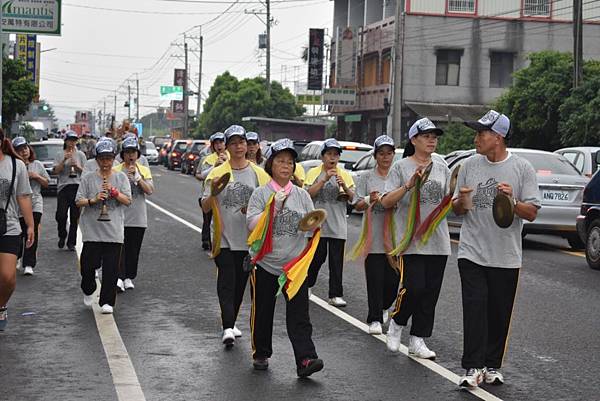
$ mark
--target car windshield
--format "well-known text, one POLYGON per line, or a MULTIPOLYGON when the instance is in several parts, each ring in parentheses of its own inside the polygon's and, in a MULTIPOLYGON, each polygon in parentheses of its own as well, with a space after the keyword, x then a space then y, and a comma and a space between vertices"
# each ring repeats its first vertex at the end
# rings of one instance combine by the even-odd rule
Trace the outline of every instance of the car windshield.
POLYGON ((157 137, 153 139, 155 140, 154 141, 155 145, 160 147, 170 140, 170 138, 166 137, 157 137))
POLYGON ((176 150, 180 152, 185 152, 185 151, 187 147, 187 143, 185 142, 180 142, 175 145, 174 150, 176 150))
POLYGON ((369 149, 362 150, 354 149, 350 150, 346 149, 343 149, 340 159, 341 164, 342 163, 349 163, 347 162, 355 163, 360 159, 368 152, 369 152, 369 149))
POLYGON ((551 175, 555 174, 570 175, 580 175, 576 168, 572 165, 563 157, 558 155, 541 153, 518 152, 517 155, 526 159, 531 163, 538 174, 543 175, 551 175))
POLYGON ((196 143, 192 144, 190 151, 194 153, 198 153, 204 148, 205 144, 203 143, 196 143))
POLYGON ((59 143, 53 144, 47 143, 49 144, 34 144, 30 145, 33 147, 37 160, 44 161, 54 160, 57 156, 63 152, 63 145, 59 143))

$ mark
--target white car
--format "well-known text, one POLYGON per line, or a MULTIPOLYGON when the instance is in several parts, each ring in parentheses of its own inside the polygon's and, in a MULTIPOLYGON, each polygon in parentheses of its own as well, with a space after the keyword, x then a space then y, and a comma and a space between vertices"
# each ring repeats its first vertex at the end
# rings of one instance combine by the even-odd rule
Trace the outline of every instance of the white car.
POLYGON ((571 147, 557 150, 554 152, 562 155, 578 169, 581 173, 589 178, 598 170, 598 163, 596 163, 596 155, 599 150, 600 152, 600 147, 571 147))
POLYGON ((159 154, 155 146, 152 142, 146 140, 145 145, 145 151, 144 155, 148 161, 149 165, 157 165, 159 161, 159 154))
MULTIPOLYGON (((342 149, 342 153, 340 157, 339 163, 343 165, 347 170, 351 169, 353 165, 373 148, 371 145, 356 142, 338 141, 342 149)), ((312 168, 321 164, 321 146, 324 141, 312 141, 304 147, 298 158, 298 160, 307 173, 312 168)))

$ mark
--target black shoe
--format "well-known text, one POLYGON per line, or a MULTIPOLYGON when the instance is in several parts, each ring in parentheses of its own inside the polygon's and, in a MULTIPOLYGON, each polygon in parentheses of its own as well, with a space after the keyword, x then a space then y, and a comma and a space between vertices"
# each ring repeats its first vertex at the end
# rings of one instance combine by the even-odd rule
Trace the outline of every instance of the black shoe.
POLYGON ((322 360, 317 358, 318 359, 311 359, 307 358, 302 360, 300 364, 297 368, 297 374, 300 378, 304 378, 309 376, 323 369, 324 365, 322 360))
POLYGON ((210 247, 210 242, 208 241, 202 241, 202 249, 204 250, 208 250, 212 247, 210 247))
POLYGON ((255 358, 253 361, 253 365, 255 370, 267 370, 269 365, 268 358, 255 358))
POLYGON ((68 250, 71 251, 76 251, 76 249, 74 245, 67 245, 68 250))
POLYGON ((58 247, 59 249, 63 249, 65 245, 66 239, 62 238, 60 239, 59 239, 58 243, 58 247))

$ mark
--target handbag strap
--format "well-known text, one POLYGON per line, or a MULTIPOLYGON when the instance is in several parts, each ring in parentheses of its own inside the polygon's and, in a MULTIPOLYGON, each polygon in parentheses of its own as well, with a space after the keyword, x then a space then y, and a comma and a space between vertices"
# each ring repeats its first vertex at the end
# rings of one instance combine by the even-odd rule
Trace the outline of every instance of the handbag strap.
POLYGON ((14 186, 16 175, 16 160, 14 156, 10 156, 12 161, 12 175, 11 182, 5 208, 4 210, 7 211, 8 209, 12 193, 14 186))

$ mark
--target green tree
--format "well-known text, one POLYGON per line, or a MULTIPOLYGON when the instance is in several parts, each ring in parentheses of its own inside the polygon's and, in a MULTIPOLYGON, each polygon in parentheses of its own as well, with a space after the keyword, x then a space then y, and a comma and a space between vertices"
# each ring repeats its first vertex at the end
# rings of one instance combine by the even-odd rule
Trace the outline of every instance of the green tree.
POLYGON ((474 148, 474 138, 475 132, 464 125, 463 123, 452 122, 442 127, 444 130, 444 135, 441 136, 439 140, 436 152, 444 155, 456 150, 466 150, 474 148))
POLYGON ((4 128, 9 128, 15 119, 17 114, 25 114, 27 111, 32 100, 36 93, 35 84, 28 79, 27 72, 24 66, 20 61, 3 58, 3 64, 2 77, 3 81, 2 102, 2 115, 3 119, 2 124, 4 128))
POLYGON ((278 82, 271 82, 271 97, 267 92, 265 86, 265 79, 260 77, 246 79, 239 81, 227 71, 223 74, 218 76, 210 90, 208 98, 205 103, 203 111, 200 117, 198 137, 207 137, 215 131, 221 131, 233 124, 240 124, 249 129, 253 128, 252 124, 242 123, 242 117, 249 116, 256 116, 288 119, 302 115, 305 111, 303 107, 297 105, 294 96, 278 82))
POLYGON ((596 74, 595 76, 585 79, 581 85, 572 92, 571 96, 566 99, 559 109, 561 118, 558 128, 562 146, 597 146, 600 141, 600 74, 596 74))

